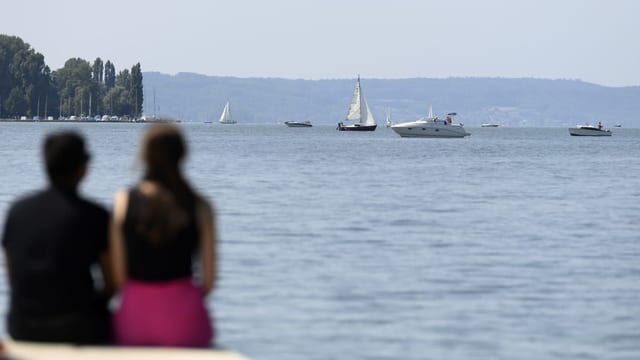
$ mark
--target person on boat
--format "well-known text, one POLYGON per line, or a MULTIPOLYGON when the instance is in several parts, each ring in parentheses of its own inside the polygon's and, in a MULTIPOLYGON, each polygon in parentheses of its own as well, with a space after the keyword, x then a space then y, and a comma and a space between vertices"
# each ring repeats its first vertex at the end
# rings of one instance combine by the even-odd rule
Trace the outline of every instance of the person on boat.
POLYGON ((452 125, 452 120, 451 116, 447 116, 446 119, 446 124, 450 125, 451 123, 452 125))
POLYGON ((107 301, 112 291, 110 264, 108 256, 108 233, 109 214, 105 208, 80 196, 77 189, 85 175, 90 156, 85 147, 84 139, 76 132, 60 132, 50 134, 44 139, 43 154, 49 187, 20 199, 11 206, 7 216, 2 239, 9 282, 10 298, 7 325, 9 335, 16 340, 42 342, 58 342, 82 344, 98 344, 110 342, 111 336, 110 316, 107 306, 107 301), (92 266, 101 269, 102 279, 93 279, 92 266))
POLYGON ((213 210, 207 200, 195 193, 182 174, 180 166, 187 149, 179 129, 169 124, 154 124, 145 134, 141 149, 141 158, 145 168, 143 178, 131 189, 119 191, 115 196, 110 239, 115 284, 120 296, 120 304, 113 317, 115 344, 124 345, 207 347, 213 342, 214 330, 203 300, 214 289, 216 277, 216 236, 213 210), (198 257, 200 272, 198 276, 194 276, 194 254, 198 257))
POLYGON ((603 127, 602 123, 600 122, 598 122, 598 129, 600 129, 600 131, 603 127))

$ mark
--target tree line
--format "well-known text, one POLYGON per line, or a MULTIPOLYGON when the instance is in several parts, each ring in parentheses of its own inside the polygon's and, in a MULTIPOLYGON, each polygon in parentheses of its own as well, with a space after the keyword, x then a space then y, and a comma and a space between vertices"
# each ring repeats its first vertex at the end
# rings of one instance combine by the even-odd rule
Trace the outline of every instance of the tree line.
POLYGON ((135 64, 131 69, 125 69, 116 73, 115 65, 109 59, 105 62, 99 57, 92 62, 79 58, 69 58, 61 69, 53 71, 45 63, 44 56, 33 49, 19 37, 0 34, 0 118, 16 118, 20 116, 37 117, 51 116, 56 117, 107 115, 138 117, 142 114, 143 94, 142 73, 140 63, 135 64))

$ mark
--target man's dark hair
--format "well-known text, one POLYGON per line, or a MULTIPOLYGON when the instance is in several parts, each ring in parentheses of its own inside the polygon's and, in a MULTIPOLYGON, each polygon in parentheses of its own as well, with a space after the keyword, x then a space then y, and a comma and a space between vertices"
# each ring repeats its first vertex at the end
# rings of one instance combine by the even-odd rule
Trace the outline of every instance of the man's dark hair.
POLYGON ((71 131, 51 133, 45 139, 43 147, 46 170, 52 185, 65 188, 74 188, 77 184, 78 179, 76 178, 78 169, 87 163, 90 157, 85 148, 85 143, 83 137, 78 133, 71 131))

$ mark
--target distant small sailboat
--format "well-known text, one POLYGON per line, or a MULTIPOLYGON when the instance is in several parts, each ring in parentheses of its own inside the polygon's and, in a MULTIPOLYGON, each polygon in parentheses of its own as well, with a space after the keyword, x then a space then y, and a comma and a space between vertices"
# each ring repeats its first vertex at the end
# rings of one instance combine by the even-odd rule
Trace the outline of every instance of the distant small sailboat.
POLYGON ((227 101, 219 120, 220 124, 236 124, 236 120, 232 119, 229 102, 227 101))
POLYGON ((342 122, 338 123, 337 131, 375 131, 377 125, 363 95, 361 90, 360 77, 358 77, 346 118, 347 121, 355 121, 355 124, 345 125, 342 122))
POLYGON ((391 116, 391 111, 389 107, 387 110, 386 123, 386 127, 391 127, 392 123, 391 116))

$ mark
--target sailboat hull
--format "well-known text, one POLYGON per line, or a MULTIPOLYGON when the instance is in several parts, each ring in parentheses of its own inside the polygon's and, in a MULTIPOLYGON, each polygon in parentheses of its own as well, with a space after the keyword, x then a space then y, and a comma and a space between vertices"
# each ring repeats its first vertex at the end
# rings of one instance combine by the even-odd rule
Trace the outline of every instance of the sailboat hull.
POLYGON ((359 124, 345 125, 341 123, 339 123, 337 129, 337 130, 342 131, 375 131, 377 127, 377 123, 376 125, 363 125, 359 124))

